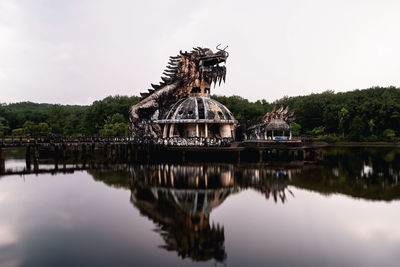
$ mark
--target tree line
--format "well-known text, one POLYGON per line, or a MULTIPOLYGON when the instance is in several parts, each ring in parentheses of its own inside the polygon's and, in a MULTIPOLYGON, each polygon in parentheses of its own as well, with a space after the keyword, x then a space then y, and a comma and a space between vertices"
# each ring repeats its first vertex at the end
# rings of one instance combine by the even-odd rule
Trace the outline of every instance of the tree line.
MULTIPOLYGON (((246 127, 261 120, 265 113, 275 106, 289 106, 296 114, 296 121, 291 125, 295 135, 312 135, 314 139, 330 141, 399 141, 400 131, 400 89, 395 87, 375 87, 368 89, 339 93, 328 91, 322 93, 291 97, 285 97, 270 103, 264 99, 253 102, 239 96, 225 96, 213 95, 212 97, 229 108, 242 127, 246 127)), ((88 106, 49 104, 41 104, 26 102, 0 105, 0 135, 11 135, 18 136, 27 135, 31 136, 53 134, 69 136, 125 136, 129 134, 128 113, 130 107, 140 101, 138 96, 121 96, 117 95, 108 97, 94 102, 88 106)))
POLYGON ((40 104, 29 102, 24 102, 0 105, 0 136, 8 135, 19 136, 37 136, 50 134, 68 136, 126 136, 129 134, 128 127, 128 116, 129 108, 139 101, 139 97, 135 96, 130 97, 117 95, 104 98, 103 100, 95 101, 89 106, 50 104, 40 104))
POLYGON ((232 111, 236 118, 246 124, 250 124, 261 119, 267 110, 271 110, 274 105, 279 106, 289 106, 290 110, 294 110, 296 115, 296 121, 291 125, 294 130, 296 135, 311 135, 315 140, 336 141, 400 141, 400 97, 400 88, 393 87, 377 87, 340 93, 335 93, 332 91, 326 91, 322 93, 291 97, 284 97, 271 103, 264 100, 252 102, 238 96, 224 97, 226 96, 216 96, 215 99, 224 104, 232 111))

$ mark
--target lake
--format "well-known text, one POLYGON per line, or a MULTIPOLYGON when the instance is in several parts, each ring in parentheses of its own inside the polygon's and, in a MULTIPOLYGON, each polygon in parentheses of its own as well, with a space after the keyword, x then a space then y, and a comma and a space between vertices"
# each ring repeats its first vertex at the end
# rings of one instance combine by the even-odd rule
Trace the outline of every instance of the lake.
MULTIPOLYGON (((79 169, 67 172, 63 171, 24 175, 0 175, 0 266, 234 266, 400 266, 400 184, 400 150, 396 148, 327 148, 322 150, 321 160, 314 162, 247 164, 155 164, 139 165, 117 164, 102 168, 79 169)), ((20 169, 25 167, 24 151, 10 150, 6 152, 6 169, 20 169)), ((52 167, 51 163, 42 163, 41 168, 52 167)))

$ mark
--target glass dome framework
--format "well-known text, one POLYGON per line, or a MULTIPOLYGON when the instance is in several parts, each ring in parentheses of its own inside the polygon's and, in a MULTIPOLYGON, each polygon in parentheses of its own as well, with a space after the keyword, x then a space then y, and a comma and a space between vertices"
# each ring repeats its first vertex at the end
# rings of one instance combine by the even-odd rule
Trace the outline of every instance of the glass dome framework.
POLYGON ((217 101, 206 96, 190 96, 190 97, 180 100, 172 106, 163 119, 153 121, 162 126, 163 132, 163 138, 172 137, 181 137, 185 138, 198 137, 210 138, 208 137, 223 138, 234 138, 234 134, 235 126, 237 123, 232 114, 225 106, 217 101))

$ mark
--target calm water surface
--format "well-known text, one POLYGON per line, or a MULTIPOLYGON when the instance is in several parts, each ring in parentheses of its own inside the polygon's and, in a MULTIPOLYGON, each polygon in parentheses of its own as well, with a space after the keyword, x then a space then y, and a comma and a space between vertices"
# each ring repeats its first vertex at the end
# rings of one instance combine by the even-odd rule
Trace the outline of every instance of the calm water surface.
MULTIPOLYGON (((17 175, 0 176, 0 266, 216 266, 400 266, 400 187, 398 181, 400 173, 400 150, 385 148, 324 149, 321 163, 303 164, 298 162, 294 165, 256 165, 202 164, 184 165, 162 164, 152 165, 114 166, 110 169, 94 169, 70 173, 17 175)), ((23 153, 7 152, 6 168, 24 168, 23 153)))

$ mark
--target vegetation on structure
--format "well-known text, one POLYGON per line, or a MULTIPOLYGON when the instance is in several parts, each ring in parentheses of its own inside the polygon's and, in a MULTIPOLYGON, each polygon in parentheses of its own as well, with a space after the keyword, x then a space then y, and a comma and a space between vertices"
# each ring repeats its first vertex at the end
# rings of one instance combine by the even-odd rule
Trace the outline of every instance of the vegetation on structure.
MULTIPOLYGON (((237 120, 243 125, 250 125, 261 120, 267 111, 271 110, 274 105, 281 106, 290 106, 290 110, 296 110, 296 121, 291 124, 294 135, 312 135, 315 140, 332 141, 400 141, 400 89, 393 87, 384 88, 379 87, 369 89, 338 93, 331 91, 303 96, 291 97, 285 97, 269 104, 265 99, 252 102, 239 96, 211 96, 231 110, 237 120)), ((123 136, 128 134, 128 112, 130 107, 139 102, 139 97, 117 96, 110 96, 94 102, 89 106, 46 104, 39 104, 27 102, 0 105, 0 135, 29 136, 52 134, 78 136, 123 136)))

